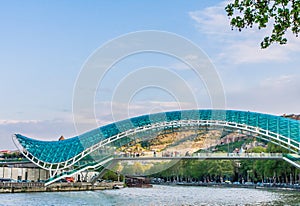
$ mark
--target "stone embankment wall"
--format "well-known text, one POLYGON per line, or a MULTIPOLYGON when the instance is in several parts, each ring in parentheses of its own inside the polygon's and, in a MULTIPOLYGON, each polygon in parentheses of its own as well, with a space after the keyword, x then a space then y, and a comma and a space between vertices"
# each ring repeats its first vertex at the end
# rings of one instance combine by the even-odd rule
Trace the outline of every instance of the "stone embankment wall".
POLYGON ((39 183, 33 182, 31 183, 0 183, 0 193, 9 193, 30 192, 52 192, 73 191, 79 191, 96 190, 113 189, 115 185, 119 185, 124 183, 121 182, 102 183, 95 185, 90 184, 92 183, 79 183, 81 182, 73 183, 56 183, 52 184, 49 186, 45 187, 43 183, 39 183))

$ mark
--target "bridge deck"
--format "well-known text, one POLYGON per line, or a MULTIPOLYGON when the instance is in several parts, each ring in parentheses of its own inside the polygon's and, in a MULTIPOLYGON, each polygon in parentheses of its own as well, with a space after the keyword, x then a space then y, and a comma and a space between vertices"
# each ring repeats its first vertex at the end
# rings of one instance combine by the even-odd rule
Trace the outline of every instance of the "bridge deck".
POLYGON ((272 115, 246 111, 224 110, 197 110, 192 110, 174 111, 151 114, 135 117, 106 125, 100 127, 80 135, 60 141, 42 141, 29 138, 19 134, 13 135, 13 140, 20 151, 28 159, 42 168, 49 170, 54 170, 51 168, 59 168, 61 171, 71 167, 81 159, 104 146, 115 144, 125 145, 139 137, 149 137, 150 133, 156 134, 158 131, 180 129, 200 129, 203 127, 216 127, 227 128, 235 130, 239 130, 254 134, 267 141, 272 141, 277 144, 294 152, 300 152, 300 121, 272 115))
POLYGON ((197 153, 199 154, 187 155, 183 155, 165 156, 161 154, 157 154, 152 156, 128 156, 130 157, 122 156, 117 156, 113 159, 119 161, 135 161, 140 160, 138 161, 149 160, 170 160, 191 159, 220 159, 218 160, 225 159, 283 159, 283 155, 280 153, 244 153, 240 154, 236 153, 197 153))

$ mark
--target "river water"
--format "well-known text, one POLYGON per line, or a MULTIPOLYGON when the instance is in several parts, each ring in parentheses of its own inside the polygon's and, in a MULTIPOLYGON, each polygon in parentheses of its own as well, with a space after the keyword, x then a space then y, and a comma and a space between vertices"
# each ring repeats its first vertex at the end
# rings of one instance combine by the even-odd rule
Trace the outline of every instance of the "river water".
POLYGON ((16 205, 20 206, 25 205, 79 205, 101 205, 105 206, 114 205, 116 206, 121 205, 131 206, 140 205, 176 205, 180 206, 185 205, 199 205, 208 206, 215 205, 215 206, 248 205, 300 205, 300 192, 292 191, 271 191, 255 189, 239 188, 224 188, 202 187, 167 186, 158 186, 156 185, 152 188, 127 188, 116 190, 94 191, 68 192, 21 193, 9 194, 0 194, 0 205, 16 205))

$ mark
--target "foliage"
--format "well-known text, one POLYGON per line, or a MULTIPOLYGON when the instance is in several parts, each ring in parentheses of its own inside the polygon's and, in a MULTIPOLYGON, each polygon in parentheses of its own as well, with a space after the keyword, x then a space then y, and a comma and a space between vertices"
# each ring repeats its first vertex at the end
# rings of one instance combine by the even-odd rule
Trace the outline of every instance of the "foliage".
POLYGON ((220 181, 220 177, 225 177, 230 178, 234 173, 234 165, 233 161, 223 160, 202 161, 200 160, 182 160, 165 170, 151 175, 154 177, 159 177, 164 178, 168 180, 187 181, 195 180, 206 181, 220 181))
POLYGON ((222 145, 218 145, 215 147, 218 152, 232 152, 235 148, 241 148, 243 144, 246 144, 252 141, 251 139, 248 139, 244 140, 238 141, 227 143, 222 145), (228 150, 229 147, 229 151, 228 150))
POLYGON ((221 152, 225 152, 225 153, 229 152, 233 152, 235 149, 236 148, 241 148, 242 146, 243 145, 252 142, 250 141, 254 141, 251 139, 241 139, 243 140, 232 142, 226 143, 219 145, 213 146, 207 149, 200 149, 195 153, 205 153, 209 151, 221 152))
POLYGON ((284 153, 286 154, 291 152, 289 150, 282 147, 273 143, 269 142, 267 146, 267 152, 272 153, 284 153))
POLYGON ((245 28, 249 27, 251 28, 255 25, 257 25, 259 29, 268 27, 271 24, 273 24, 272 34, 270 36, 266 36, 261 43, 261 48, 265 48, 269 47, 272 43, 286 44, 287 42, 286 33, 289 29, 294 35, 298 36, 300 29, 300 18, 299 14, 300 10, 300 0, 235 0, 234 2, 227 5, 225 9, 228 15, 231 19, 230 25, 231 23, 232 28, 236 28, 240 31, 245 28))
POLYGON ((261 146, 257 146, 257 147, 252 148, 248 150, 248 152, 253 153, 260 153, 268 151, 267 150, 267 149, 261 146))
MULTIPOLYGON (((115 172, 111 170, 108 170, 104 175, 102 178, 102 179, 107 180, 117 181, 118 179, 118 174, 115 172)), ((122 175, 120 175, 119 180, 122 181, 123 181, 124 176, 122 175)))
POLYGON ((15 152, 13 153, 4 153, 3 155, 5 159, 21 158, 23 158, 23 155, 20 153, 15 152))
MULTIPOLYGON (((136 162, 134 164, 126 165, 122 168, 122 174, 133 175, 149 175, 153 177, 158 177, 163 178, 167 181, 201 181, 206 182, 213 181, 220 182, 222 178, 223 181, 227 179, 233 181, 240 181, 267 182, 284 182, 288 183, 291 181, 290 176, 294 182, 300 172, 300 171, 288 163, 281 160, 243 160, 239 161, 221 160, 188 160, 184 159, 175 163, 171 161, 169 162, 160 162, 152 163, 152 165, 146 165, 136 162)), ((266 148, 259 146, 250 149, 249 152, 253 152, 260 153, 264 152, 271 153, 289 153, 289 151, 273 143, 269 142, 266 148)), ((224 145, 224 149, 228 147, 228 145, 224 145)))

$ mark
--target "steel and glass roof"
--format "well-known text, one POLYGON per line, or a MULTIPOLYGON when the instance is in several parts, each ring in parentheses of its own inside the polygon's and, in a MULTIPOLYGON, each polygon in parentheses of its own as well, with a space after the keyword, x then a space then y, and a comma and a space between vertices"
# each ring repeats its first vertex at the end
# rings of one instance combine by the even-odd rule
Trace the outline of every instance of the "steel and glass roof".
POLYGON ((246 111, 224 110, 184 110, 145 115, 124 120, 106 125, 90 131, 78 136, 59 141, 42 141, 26 137, 20 134, 15 134, 16 138, 23 148, 32 155, 41 161, 49 163, 55 163, 64 162, 83 152, 86 149, 106 139, 123 132, 147 125, 151 125, 163 122, 167 122, 187 120, 211 120, 224 121, 230 123, 236 123, 246 125, 263 129, 291 139, 300 142, 300 121, 272 115, 246 111))

